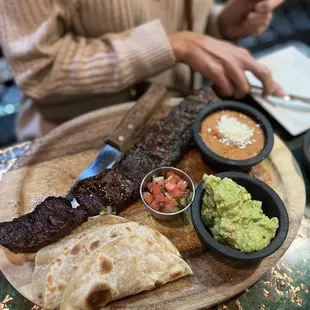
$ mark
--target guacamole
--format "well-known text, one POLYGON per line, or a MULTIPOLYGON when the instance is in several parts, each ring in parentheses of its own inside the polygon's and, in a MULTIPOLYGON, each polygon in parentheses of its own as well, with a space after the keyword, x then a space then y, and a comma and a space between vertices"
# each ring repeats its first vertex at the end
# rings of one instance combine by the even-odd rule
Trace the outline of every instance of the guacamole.
POLYGON ((266 247, 274 237, 279 225, 278 217, 269 218, 262 212, 262 202, 251 199, 251 196, 245 188, 228 178, 220 179, 219 177, 211 176, 205 174, 203 177, 206 193, 204 194, 202 208, 202 219, 204 223, 211 231, 215 239, 223 244, 242 251, 248 253, 260 250, 266 247))

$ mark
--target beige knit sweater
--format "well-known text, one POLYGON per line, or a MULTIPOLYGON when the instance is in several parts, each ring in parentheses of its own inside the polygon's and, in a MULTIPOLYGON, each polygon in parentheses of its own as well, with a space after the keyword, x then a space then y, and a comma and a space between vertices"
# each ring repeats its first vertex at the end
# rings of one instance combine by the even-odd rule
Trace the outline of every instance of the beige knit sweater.
MULTIPOLYGON (((129 87, 140 81, 154 77, 155 81, 163 83, 172 88, 183 89, 189 86, 189 69, 184 65, 175 65, 175 60, 166 34, 186 29, 183 0, 0 0, 0 41, 18 86, 23 90, 25 97, 17 125, 17 130, 20 140, 44 134, 62 122, 86 112, 105 106, 131 100, 129 87)), ((212 0, 192 0, 193 22, 193 30, 202 33, 208 25, 210 34, 217 35, 216 17, 214 13, 212 0)))

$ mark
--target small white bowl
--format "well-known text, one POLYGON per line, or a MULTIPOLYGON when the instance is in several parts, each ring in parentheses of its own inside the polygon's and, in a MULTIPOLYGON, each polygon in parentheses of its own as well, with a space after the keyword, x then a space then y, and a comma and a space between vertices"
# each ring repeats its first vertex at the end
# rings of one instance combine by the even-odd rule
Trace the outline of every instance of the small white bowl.
POLYGON ((167 221, 173 220, 177 218, 190 207, 195 197, 195 186, 193 182, 189 176, 186 173, 179 169, 172 167, 160 167, 162 168, 157 168, 148 173, 144 178, 141 183, 140 188, 140 195, 143 202, 145 206, 146 206, 153 217, 160 220, 167 221), (147 184, 152 181, 154 175, 155 176, 161 176, 165 174, 170 171, 171 171, 175 173, 175 174, 179 176, 188 183, 188 188, 192 193, 192 198, 190 203, 184 208, 176 212, 170 213, 165 213, 157 211, 151 208, 144 199, 143 194, 147 189, 147 184))

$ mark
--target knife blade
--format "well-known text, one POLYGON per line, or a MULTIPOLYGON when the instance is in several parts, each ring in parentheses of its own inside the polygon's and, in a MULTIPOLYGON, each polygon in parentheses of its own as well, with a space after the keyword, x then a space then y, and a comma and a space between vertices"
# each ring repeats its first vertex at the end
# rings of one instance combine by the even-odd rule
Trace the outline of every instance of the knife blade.
POLYGON ((135 104, 129 111, 112 133, 104 139, 105 145, 96 157, 80 175, 68 193, 66 199, 71 202, 73 207, 76 203, 76 202, 72 192, 76 185, 82 180, 96 175, 107 169, 111 168, 115 162, 119 159, 121 155, 128 147, 132 139, 148 120, 157 106, 164 98, 167 92, 166 88, 158 84, 151 84, 145 93, 135 104))

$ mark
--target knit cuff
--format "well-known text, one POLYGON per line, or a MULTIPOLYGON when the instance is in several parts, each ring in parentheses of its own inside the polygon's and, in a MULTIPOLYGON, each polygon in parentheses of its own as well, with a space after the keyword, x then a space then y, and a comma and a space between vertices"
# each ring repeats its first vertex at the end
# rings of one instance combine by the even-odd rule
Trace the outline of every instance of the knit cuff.
POLYGON ((218 23, 218 18, 224 7, 224 5, 215 5, 210 15, 208 24, 207 29, 207 33, 219 39, 223 39, 223 37, 220 31, 218 23))
POLYGON ((137 81, 145 79, 155 75, 171 67, 175 64, 175 57, 164 28, 159 20, 155 20, 141 25, 131 30, 125 38, 111 40, 111 43, 119 58, 119 63, 123 68, 125 70, 119 70, 127 73, 131 72, 133 78, 137 81))

